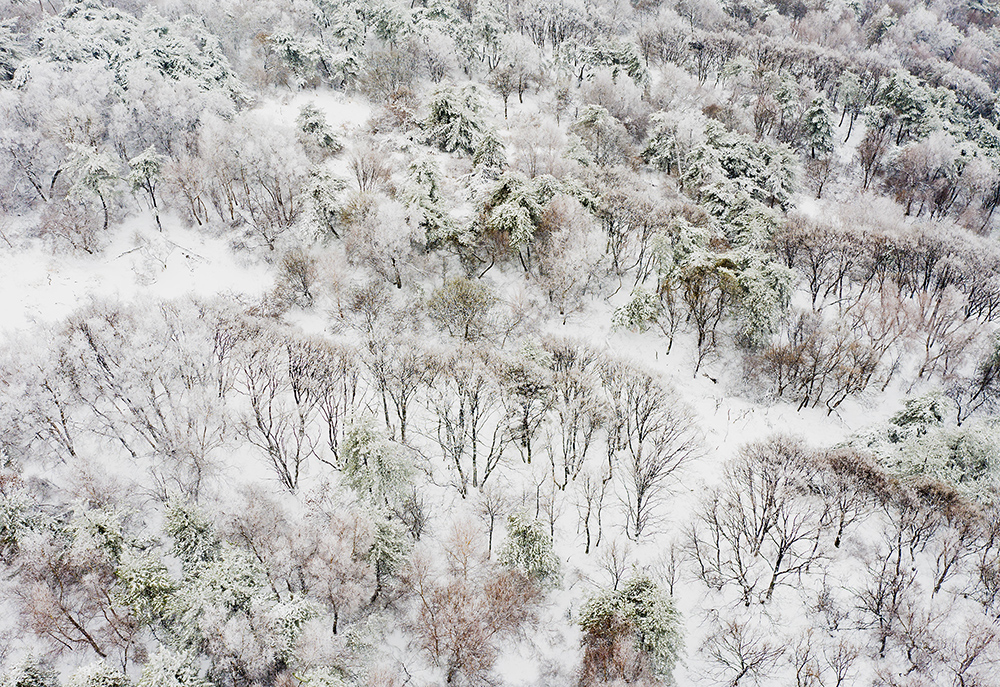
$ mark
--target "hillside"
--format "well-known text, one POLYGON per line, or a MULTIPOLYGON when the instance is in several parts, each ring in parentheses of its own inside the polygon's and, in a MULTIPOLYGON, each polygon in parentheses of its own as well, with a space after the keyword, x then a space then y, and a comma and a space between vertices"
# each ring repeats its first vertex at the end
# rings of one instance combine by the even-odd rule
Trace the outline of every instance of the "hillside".
POLYGON ((222 687, 722 685, 992 686, 1000 657, 1000 338, 1000 219, 1000 7, 985 3, 507 0, 41 1, 0 3, 0 687, 222 687))

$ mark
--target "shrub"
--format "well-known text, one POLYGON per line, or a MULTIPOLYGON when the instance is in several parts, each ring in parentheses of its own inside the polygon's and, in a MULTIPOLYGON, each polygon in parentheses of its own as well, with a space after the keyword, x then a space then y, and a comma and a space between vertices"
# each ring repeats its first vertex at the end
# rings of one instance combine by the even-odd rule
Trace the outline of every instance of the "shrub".
POLYGON ((452 336, 472 341, 488 334, 494 323, 493 313, 497 300, 489 286, 480 282, 459 277, 450 280, 432 293, 428 302, 428 315, 440 328, 446 331, 452 336))
POLYGON ((0 686, 5 687, 58 687, 59 683, 56 671, 45 662, 34 656, 28 656, 23 662, 13 668, 0 682, 0 686))

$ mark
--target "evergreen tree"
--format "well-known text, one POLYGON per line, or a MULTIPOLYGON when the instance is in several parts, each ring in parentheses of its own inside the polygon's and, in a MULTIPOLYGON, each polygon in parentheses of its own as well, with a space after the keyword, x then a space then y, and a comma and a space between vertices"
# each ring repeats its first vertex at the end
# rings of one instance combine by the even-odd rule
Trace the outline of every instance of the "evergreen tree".
POLYGON ((21 60, 20 36, 16 30, 16 21, 12 19, 0 20, 0 81, 11 81, 21 60))
POLYGON ((57 673, 47 662, 33 655, 29 655, 6 674, 0 682, 0 687, 60 687, 57 673))
POLYGON ((407 199, 410 211, 415 217, 415 222, 422 230, 428 244, 433 245, 455 238, 455 228, 453 220, 448 216, 442 203, 441 190, 441 175, 438 165, 431 156, 418 156, 411 162, 407 171, 408 185, 407 199))
POLYGON ((296 120, 299 138, 303 143, 308 152, 313 152, 313 156, 321 160, 342 150, 342 144, 339 139, 329 125, 323 112, 312 103, 307 103, 300 110, 296 120))
POLYGON ((485 126, 482 115, 483 106, 477 87, 471 83, 462 87, 446 86, 437 89, 431 96, 430 111, 424 123, 428 141, 446 152, 462 152, 470 155, 474 155, 485 130, 485 126))
POLYGON ((585 655, 584 660, 585 669, 595 670, 604 674, 634 670, 641 672, 648 670, 655 678, 673 685, 673 673, 682 645, 680 631, 681 619, 670 597, 647 576, 637 576, 629 580, 622 589, 605 592, 589 599, 581 609, 579 622, 584 634, 585 655), (637 665, 630 666, 622 665, 621 659, 629 660, 630 648, 621 646, 623 642, 631 643, 639 655, 637 665))
POLYGON ((581 138, 592 155, 594 162, 601 166, 625 161, 630 155, 631 139, 623 124, 604 107, 591 104, 584 107, 575 123, 570 127, 570 131, 581 138))
POLYGON ((174 499, 168 504, 165 516, 165 531, 173 540, 173 552, 181 561, 186 571, 192 570, 216 557, 221 547, 221 543, 216 534, 212 525, 202 511, 193 504, 174 499))
POLYGON ((845 142, 850 136, 855 122, 865 106, 864 92, 859 77, 853 72, 846 69, 838 80, 838 96, 840 100, 841 116, 838 126, 842 125, 846 116, 850 115, 848 131, 845 137, 845 142))
POLYGON ((542 179, 530 181, 520 174, 509 170, 493 185, 484 201, 478 224, 489 233, 504 238, 508 247, 516 252, 525 270, 530 266, 530 247, 534 240, 536 230, 541 222, 544 204, 541 197, 547 192, 542 179))
POLYGON ((102 660, 81 668, 72 673, 67 682, 67 687, 131 687, 132 683, 124 673, 109 666, 102 660))
POLYGON ((97 196, 101 203, 103 211, 103 228, 106 232, 109 226, 110 214, 109 201, 120 180, 119 172, 120 166, 117 160, 108 153, 89 147, 75 145, 70 147, 74 153, 67 167, 75 181, 69 193, 76 197, 92 194, 97 196))
POLYGON ((318 234, 323 238, 328 233, 336 238, 341 238, 340 231, 344 215, 344 197, 343 193, 347 188, 347 182, 340 178, 335 176, 321 167, 317 167, 311 170, 303 192, 304 197, 311 219, 315 224, 318 234))
POLYGON ((611 320, 616 327, 627 329, 634 329, 640 331, 645 331, 649 325, 658 321, 662 314, 662 307, 657 295, 639 286, 633 290, 627 303, 615 310, 611 320))
POLYGON ((128 551, 122 558, 115 572, 118 584, 113 601, 128 608, 140 624, 147 625, 164 621, 167 617, 173 598, 179 587, 170 575, 165 564, 150 552, 128 551))
POLYGON ((494 180, 500 177, 507 165, 504 144, 493 130, 483 136, 473 156, 472 161, 474 166, 484 178, 494 180))
POLYGON ((675 168, 679 173, 680 163, 680 152, 676 137, 676 129, 665 119, 665 113, 660 112, 652 116, 653 127, 648 140, 641 154, 644 161, 660 171, 669 172, 675 168))
POLYGON ((528 578, 541 584, 552 585, 556 584, 560 566, 559 561, 553 550, 551 537, 544 531, 543 523, 537 520, 530 520, 523 514, 519 513, 509 516, 507 539, 499 554, 499 562, 504 566, 518 570, 528 578))
POLYGON ((40 524, 38 516, 33 512, 32 502, 27 493, 21 489, 9 489, 6 493, 0 492, 0 562, 11 562, 19 551, 22 540, 27 536, 40 524))
POLYGON ((895 140, 896 145, 900 145, 905 139, 921 139, 930 131, 933 107, 927 91, 910 73, 898 68, 890 74, 878 97, 878 103, 889 109, 897 126, 895 140))
POLYGON ((162 176, 163 166, 167 160, 165 156, 158 154, 153 146, 150 146, 139 155, 128 161, 129 172, 127 180, 134 193, 141 191, 148 195, 150 203, 158 229, 162 230, 156 194, 156 186, 162 176))
POLYGON ((771 260, 761 252, 754 250, 746 250, 736 258, 738 287, 736 308, 740 324, 738 339, 745 345, 752 347, 766 343, 777 329, 788 310, 797 273, 793 270, 771 260))
POLYGON ((817 153, 823 156, 833 151, 833 134, 830 114, 825 99, 821 97, 813 98, 809 107, 804 114, 803 121, 806 137, 810 147, 810 156, 815 158, 817 153))
POLYGON ((394 520, 380 518, 376 521, 373 541, 368 556, 375 570, 376 576, 376 583, 372 598, 372 602, 382 593, 387 579, 398 572, 403 566, 411 548, 411 544, 408 534, 402 524, 394 520))
POLYGON ((387 439, 368 421, 355 422, 347 431, 342 448, 342 457, 344 461, 343 475, 346 483, 379 511, 399 502, 409 487, 412 476, 411 466, 398 452, 397 445, 387 439))
POLYGON ((176 652, 164 647, 162 647, 152 655, 143 667, 140 677, 137 683, 137 687, 212 687, 212 683, 200 675, 196 660, 192 655, 181 652, 176 652))

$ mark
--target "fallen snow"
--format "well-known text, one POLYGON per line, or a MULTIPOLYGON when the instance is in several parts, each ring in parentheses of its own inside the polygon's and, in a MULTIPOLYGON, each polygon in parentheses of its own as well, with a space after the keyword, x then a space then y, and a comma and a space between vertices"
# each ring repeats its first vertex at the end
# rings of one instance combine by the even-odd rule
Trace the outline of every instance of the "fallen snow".
POLYGON ((0 304, 0 334, 23 330, 39 324, 55 322, 64 318, 91 298, 105 298, 128 302, 141 295, 162 299, 175 299, 186 296, 210 297, 225 294, 242 294, 256 299, 273 286, 273 277, 265 264, 248 259, 242 260, 234 253, 226 239, 185 227, 176 217, 162 216, 163 232, 157 231, 149 215, 132 217, 124 226, 114 227, 111 243, 97 254, 53 254, 52 250, 37 244, 25 249, 0 251, 0 272, 3 276, 0 304))

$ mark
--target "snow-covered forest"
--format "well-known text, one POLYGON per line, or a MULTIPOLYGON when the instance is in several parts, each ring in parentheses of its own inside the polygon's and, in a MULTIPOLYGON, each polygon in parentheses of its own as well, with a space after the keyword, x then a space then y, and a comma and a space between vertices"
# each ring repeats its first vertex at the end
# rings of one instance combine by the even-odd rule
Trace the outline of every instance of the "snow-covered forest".
POLYGON ((1000 5, 993 0, 112 0, 0 0, 0 687, 590 687, 605 686, 988 687, 1000 684, 1000 128, 1000 5))

